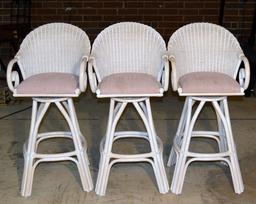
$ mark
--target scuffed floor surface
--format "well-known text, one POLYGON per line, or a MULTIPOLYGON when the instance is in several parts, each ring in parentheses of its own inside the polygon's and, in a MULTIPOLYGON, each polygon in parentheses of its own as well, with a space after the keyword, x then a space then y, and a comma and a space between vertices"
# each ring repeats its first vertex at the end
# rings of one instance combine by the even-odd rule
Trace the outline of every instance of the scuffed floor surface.
MULTIPOLYGON (((20 189, 23 166, 22 146, 28 135, 30 122, 31 100, 13 101, 7 106, 0 106, 0 204, 19 204, 91 204, 95 203, 129 204, 171 203, 175 204, 226 203, 245 204, 256 203, 256 101, 255 97, 247 98, 230 98, 230 108, 232 123, 240 164, 245 186, 245 192, 240 195, 234 193, 229 169, 221 163, 194 163, 188 167, 182 194, 178 196, 170 193, 163 195, 159 193, 151 166, 145 163, 125 164, 117 164, 111 170, 107 188, 106 196, 100 197, 96 195, 94 191, 87 193, 82 191, 80 180, 76 166, 71 162, 48 163, 41 164, 37 167, 34 178, 32 196, 28 198, 22 198, 19 193, 20 189)), ((81 129, 88 143, 88 153, 91 164, 90 168, 95 185, 97 176, 99 159, 99 143, 105 132, 108 112, 108 100, 99 100, 89 93, 76 100, 75 104, 81 129)), ((170 93, 162 99, 152 99, 152 108, 156 130, 164 144, 164 160, 166 164, 172 142, 178 123, 184 99, 170 93)), ((60 130, 68 128, 63 119, 53 106, 48 114, 39 131, 60 130)), ((119 129, 126 130, 144 128, 137 115, 130 107, 119 123, 119 129)), ((120 152, 142 152, 148 150, 148 145, 139 141, 126 141, 116 143, 114 150, 120 152)), ((61 152, 72 149, 70 142, 59 139, 49 142, 45 142, 41 147, 40 152, 61 152)), ((211 109, 207 108, 201 115, 197 127, 201 129, 215 129, 216 124, 211 109)), ((200 152, 209 151, 213 153, 216 149, 216 145, 206 140, 200 141, 192 142, 192 147, 200 152)), ((167 175, 170 185, 174 168, 166 168, 167 175)))

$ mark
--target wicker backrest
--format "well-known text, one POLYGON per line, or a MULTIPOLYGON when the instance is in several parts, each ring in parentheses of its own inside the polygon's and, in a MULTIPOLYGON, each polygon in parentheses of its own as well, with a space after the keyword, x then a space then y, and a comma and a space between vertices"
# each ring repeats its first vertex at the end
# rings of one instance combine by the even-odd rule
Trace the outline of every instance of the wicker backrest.
POLYGON ((29 76, 41 73, 50 72, 58 72, 71 73, 79 75, 79 66, 83 55, 89 56, 91 45, 88 37, 84 31, 77 27, 69 24, 63 23, 49 23, 41 26, 30 32, 24 39, 16 56, 19 58, 18 63, 22 73, 24 79, 28 78, 29 76))
POLYGON ((129 72, 147 73, 157 77, 157 75, 163 66, 162 61, 162 56, 166 51, 166 46, 164 40, 158 32, 152 28, 146 25, 138 23, 130 22, 122 22, 110 26, 104 29, 97 37, 94 42, 92 46, 92 51, 91 55, 95 58, 96 64, 100 78, 116 73, 129 72))
POLYGON ((168 43, 168 50, 169 54, 175 56, 177 74, 176 72, 177 81, 182 76, 187 73, 201 71, 209 71, 225 73, 234 78, 236 77, 241 60, 239 59, 239 55, 243 53, 238 41, 231 32, 220 26, 214 24, 208 23, 193 23, 184 26, 175 31, 171 37, 168 43))

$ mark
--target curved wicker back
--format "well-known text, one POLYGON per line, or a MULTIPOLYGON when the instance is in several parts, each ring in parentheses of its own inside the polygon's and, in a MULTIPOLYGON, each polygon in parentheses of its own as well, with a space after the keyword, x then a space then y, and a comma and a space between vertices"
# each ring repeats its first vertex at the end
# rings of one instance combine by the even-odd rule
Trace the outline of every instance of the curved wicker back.
POLYGON ((138 23, 130 22, 122 22, 110 26, 103 30, 97 37, 94 42, 92 46, 92 51, 91 55, 95 58, 98 74, 100 75, 100 78, 116 73, 128 72, 132 72, 145 73, 150 74, 156 77, 163 66, 162 61, 162 56, 166 51, 166 46, 164 40, 158 32, 152 28, 146 25, 138 23))
POLYGON ((18 63, 22 73, 24 79, 25 79, 32 75, 40 73, 49 72, 58 72, 71 73, 79 75, 79 68, 81 61, 83 55, 89 56, 91 45, 88 37, 84 31, 77 27, 69 24, 63 23, 50 23, 39 27, 32 31, 26 36, 21 45, 16 57, 18 57, 18 63))
POLYGON ((190 72, 205 71, 209 71, 225 73, 234 78, 236 77, 241 60, 239 59, 239 55, 243 53, 238 41, 229 31, 222 27, 214 24, 206 23, 193 23, 184 26, 178 29, 170 38, 168 45, 168 50, 169 54, 175 56, 176 66, 176 73, 177 81, 183 75, 190 72))

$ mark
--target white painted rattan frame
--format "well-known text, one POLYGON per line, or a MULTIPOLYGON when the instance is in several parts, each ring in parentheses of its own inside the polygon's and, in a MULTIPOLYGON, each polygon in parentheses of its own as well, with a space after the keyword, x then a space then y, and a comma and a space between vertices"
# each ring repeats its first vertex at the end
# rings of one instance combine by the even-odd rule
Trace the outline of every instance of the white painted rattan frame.
POLYGON ((21 195, 26 197, 31 195, 34 171, 38 164, 42 162, 71 161, 77 165, 84 191, 90 191, 94 188, 89 168, 89 162, 86 150, 86 142, 80 130, 73 103, 72 97, 77 97, 81 92, 85 91, 87 84, 86 66, 90 50, 90 42, 88 37, 84 31, 77 27, 69 24, 61 23, 52 23, 38 27, 27 36, 22 43, 19 51, 16 55, 14 59, 9 62, 7 70, 7 82, 10 89, 15 97, 33 97, 32 116, 29 137, 23 148, 24 156, 24 166, 21 190, 21 195), (75 75, 79 75, 79 88, 72 94, 25 94, 16 94, 16 88, 20 82, 19 76, 17 72, 12 70, 15 62, 19 64, 23 78, 25 79, 35 74, 50 72, 59 72, 70 73, 75 75), (52 132, 38 133, 39 127, 50 104, 55 104, 67 122, 71 130, 67 132, 52 132), (55 154, 45 154, 37 152, 37 148, 41 141, 52 138, 67 138, 72 140, 74 144, 74 151, 55 154), (46 64, 39 64, 41 59, 45 60, 46 64), (39 54, 45 53, 47 56, 39 54), (50 56, 52 52, 54 57, 50 56), (42 69, 39 67, 45 67, 42 69))
POLYGON ((162 156, 163 147, 161 141, 156 135, 150 105, 149 97, 156 96, 162 96, 164 91, 168 91, 169 77, 169 62, 166 53, 166 45, 160 34, 151 27, 139 23, 129 22, 124 22, 111 25, 100 33, 93 43, 91 55, 88 64, 88 72, 90 85, 92 92, 96 93, 98 98, 105 97, 111 97, 108 123, 106 135, 102 140, 100 149, 101 157, 99 167, 99 171, 95 189, 97 195, 105 195, 109 172, 112 165, 119 162, 147 162, 151 164, 153 168, 160 193, 167 193, 169 189, 168 182, 164 167, 162 156), (116 73, 126 73, 129 72, 146 73, 155 77, 162 85, 162 92, 154 95, 131 95, 123 93, 122 95, 103 95, 97 90, 98 84, 106 76, 116 73), (124 138, 143 138, 148 141, 152 150, 148 153, 140 154, 126 155, 113 153, 111 150, 114 141, 124 138), (115 128, 124 110, 128 103, 132 103, 140 116, 146 128, 146 132, 132 131, 126 131, 116 132, 115 128), (120 66, 114 65, 116 59, 120 60, 120 66), (143 65, 148 63, 149 67, 143 65), (122 50, 122 54, 118 51, 122 50), (123 38, 127 39, 125 42, 123 38), (128 47, 132 45, 133 47, 128 47), (145 49, 149 47, 150 49, 145 49))
POLYGON ((83 190, 88 192, 93 189, 93 184, 92 179, 90 174, 89 163, 88 157, 86 151, 86 142, 80 130, 72 98, 54 98, 50 99, 38 98, 33 98, 32 114, 31 121, 30 132, 29 137, 27 141, 24 145, 23 151, 24 155, 24 166, 22 183, 21 190, 21 195, 26 197, 31 195, 32 189, 33 177, 35 169, 39 163, 44 162, 68 161, 72 161, 77 165, 81 180, 82 184, 83 190), (71 132, 52 132, 38 133, 39 127, 50 105, 51 104, 55 104, 67 122, 71 132), (74 146, 74 150, 70 152, 51 154, 37 153, 37 148, 40 143, 44 140, 53 138, 67 138, 73 140, 74 146))
POLYGON ((163 146, 161 141, 159 137, 157 137, 154 127, 149 98, 137 98, 139 99, 131 98, 132 99, 124 98, 111 98, 109 116, 107 129, 106 136, 102 139, 100 147, 101 159, 100 158, 99 171, 96 186, 95 188, 96 194, 101 196, 105 195, 110 169, 115 163, 130 162, 147 162, 151 164, 153 168, 160 193, 166 193, 169 191, 169 187, 167 178, 164 167, 162 155, 163 151, 163 146), (112 150, 112 146, 115 141, 124 138, 139 138, 144 139, 148 141, 150 145, 151 151, 147 153, 135 154, 130 155, 113 153, 112 150), (132 103, 135 108, 139 114, 146 128, 146 132, 134 131, 115 131, 117 124, 120 118, 128 103, 132 103))
POLYGON ((176 163, 171 187, 171 191, 176 194, 181 194, 182 188, 184 181, 186 171, 189 164, 195 161, 221 161, 226 162, 230 169, 232 177, 235 192, 239 194, 243 192, 244 188, 236 151, 235 143, 233 137, 230 120, 229 112, 228 108, 227 97, 187 97, 184 105, 181 117, 177 131, 174 139, 173 144, 168 161, 168 166, 174 165, 176 163), (196 121, 203 107, 207 102, 212 104, 217 115, 218 123, 218 131, 194 131, 193 129, 196 121), (197 153, 189 151, 189 146, 190 142, 193 137, 203 137, 215 140, 217 142, 219 149, 219 153, 197 153), (193 115, 192 108, 198 100, 199 104, 195 110, 193 115))
POLYGON ((185 26, 177 30, 171 37, 168 44, 169 57, 172 67, 172 84, 173 90, 177 90, 180 96, 186 96, 186 100, 183 109, 178 128, 174 139, 173 144, 168 161, 168 167, 176 163, 171 187, 171 191, 176 194, 181 194, 182 189, 187 168, 190 163, 196 161, 223 161, 229 166, 233 182, 235 192, 239 194, 243 192, 244 188, 240 169, 237 156, 235 144, 232 133, 227 98, 228 95, 244 95, 243 91, 248 87, 250 76, 250 70, 249 63, 242 50, 236 38, 227 30, 219 26, 208 23, 194 23, 185 26), (243 60, 245 68, 240 69, 239 74, 239 81, 241 88, 241 93, 234 94, 232 93, 226 93, 223 97, 223 93, 205 94, 197 93, 183 94, 181 87, 178 86, 178 81, 181 76, 187 73, 199 71, 213 71, 227 74, 235 79, 241 62, 243 60), (218 131, 193 131, 194 125, 205 103, 211 103, 217 115, 218 127, 218 131), (218 144, 219 148, 219 153, 197 153, 189 151, 190 140, 194 137, 204 137, 215 140, 218 144), (196 102, 200 102, 193 114, 192 109, 196 102), (198 67, 193 64, 193 59, 197 63, 198 67), (217 61, 219 56, 221 62, 217 61), (188 39, 190 43, 187 44, 188 39), (203 66, 208 64, 210 66, 203 66), (224 66, 219 66, 221 64, 224 66))

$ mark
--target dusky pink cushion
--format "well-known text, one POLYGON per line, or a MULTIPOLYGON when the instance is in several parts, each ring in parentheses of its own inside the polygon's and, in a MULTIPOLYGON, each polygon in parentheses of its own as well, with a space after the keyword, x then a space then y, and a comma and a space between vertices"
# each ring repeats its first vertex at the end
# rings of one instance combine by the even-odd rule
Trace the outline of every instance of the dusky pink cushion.
POLYGON ((100 95, 118 95, 122 96, 127 95, 136 95, 136 96, 141 94, 144 95, 150 95, 163 94, 160 92, 161 86, 161 85, 156 79, 156 78, 148 74, 140 73, 116 73, 118 74, 113 74, 106 77, 101 81, 98 87, 98 89, 100 93, 100 95))
POLYGON ((216 95, 232 95, 232 94, 236 95, 240 93, 242 94, 240 85, 231 77, 223 73, 213 72, 191 72, 193 73, 186 74, 181 77, 180 78, 178 82, 179 87, 182 89, 182 93, 185 94, 198 93, 201 95, 211 95, 209 94, 216 95))
POLYGON ((34 75, 26 79, 20 83, 16 89, 16 93, 22 95, 27 95, 31 94, 41 96, 45 94, 47 95, 62 94, 75 94, 75 90, 78 88, 79 82, 78 77, 72 74, 66 73, 43 73, 35 75, 34 75))

